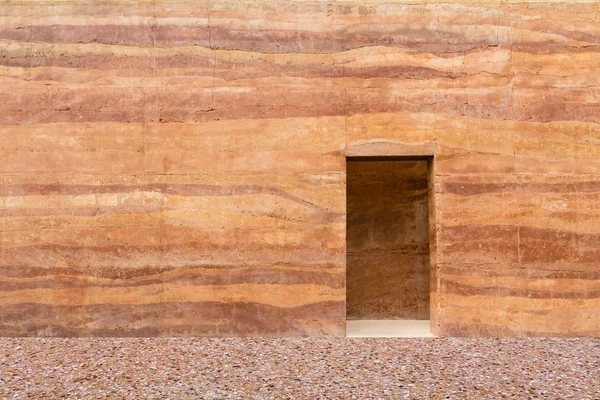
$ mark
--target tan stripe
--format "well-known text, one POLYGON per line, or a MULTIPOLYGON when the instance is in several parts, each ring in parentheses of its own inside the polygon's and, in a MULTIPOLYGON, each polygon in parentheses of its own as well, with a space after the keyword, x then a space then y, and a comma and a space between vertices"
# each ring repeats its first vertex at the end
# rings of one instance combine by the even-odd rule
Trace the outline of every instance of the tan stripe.
POLYGON ((245 284, 221 286, 198 286, 167 284, 158 284, 143 287, 111 288, 90 288, 74 290, 64 289, 57 290, 45 289, 30 289, 8 293, 0 291, 0 304, 7 305, 23 303, 35 303, 59 305, 72 305, 76 304, 87 305, 111 303, 118 304, 147 304, 177 302, 200 302, 211 301, 234 302, 251 302, 281 307, 295 307, 311 304, 316 302, 335 301, 342 301, 345 297, 345 289, 334 289, 328 286, 314 285, 245 284))
MULTIPOLYGON (((458 284, 470 286, 475 290, 479 287, 485 288, 490 287, 530 290, 548 291, 548 296, 552 297, 552 293, 581 293, 582 298, 586 293, 600 290, 600 280, 578 279, 549 279, 545 278, 533 279, 529 279, 522 277, 510 277, 506 276, 496 277, 479 277, 459 275, 448 275, 441 272, 440 277, 458 284)), ((513 273, 517 274, 518 270, 513 273)))

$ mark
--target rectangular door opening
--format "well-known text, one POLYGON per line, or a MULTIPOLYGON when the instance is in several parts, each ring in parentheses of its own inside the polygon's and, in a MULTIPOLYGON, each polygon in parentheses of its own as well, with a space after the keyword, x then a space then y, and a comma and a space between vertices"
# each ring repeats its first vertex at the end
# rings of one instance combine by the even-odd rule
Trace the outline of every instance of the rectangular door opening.
POLYGON ((430 170, 433 158, 427 157, 347 157, 347 209, 346 254, 347 258, 346 295, 347 336, 411 336, 415 337, 430 336, 430 245, 429 222, 430 170))

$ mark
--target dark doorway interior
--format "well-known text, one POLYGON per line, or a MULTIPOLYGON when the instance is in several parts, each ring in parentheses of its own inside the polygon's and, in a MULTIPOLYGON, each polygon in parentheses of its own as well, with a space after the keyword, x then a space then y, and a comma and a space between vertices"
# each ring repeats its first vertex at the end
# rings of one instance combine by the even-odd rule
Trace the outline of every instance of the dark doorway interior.
POLYGON ((347 158, 347 320, 428 320, 430 316, 430 267, 428 213, 428 192, 429 160, 413 158, 347 158))

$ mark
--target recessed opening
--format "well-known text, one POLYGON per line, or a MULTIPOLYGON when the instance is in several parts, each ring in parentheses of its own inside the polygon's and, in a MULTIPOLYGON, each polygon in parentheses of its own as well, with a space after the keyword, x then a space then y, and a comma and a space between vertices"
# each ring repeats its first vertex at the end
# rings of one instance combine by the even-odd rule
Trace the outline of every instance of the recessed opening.
POLYGON ((347 159, 347 234, 346 238, 347 266, 346 308, 347 322, 347 336, 431 336, 429 325, 430 315, 430 260, 429 209, 429 174, 432 159, 425 157, 357 157, 347 159))

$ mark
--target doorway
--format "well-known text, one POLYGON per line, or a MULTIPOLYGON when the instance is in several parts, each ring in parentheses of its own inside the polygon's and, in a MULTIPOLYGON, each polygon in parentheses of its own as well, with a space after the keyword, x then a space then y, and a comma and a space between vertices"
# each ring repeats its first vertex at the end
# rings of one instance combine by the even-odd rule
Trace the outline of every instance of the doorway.
POLYGON ((346 246, 347 265, 346 274, 346 311, 348 336, 430 336, 429 322, 430 316, 430 266, 429 197, 430 191, 429 176, 432 159, 423 157, 347 157, 347 213, 346 246))

